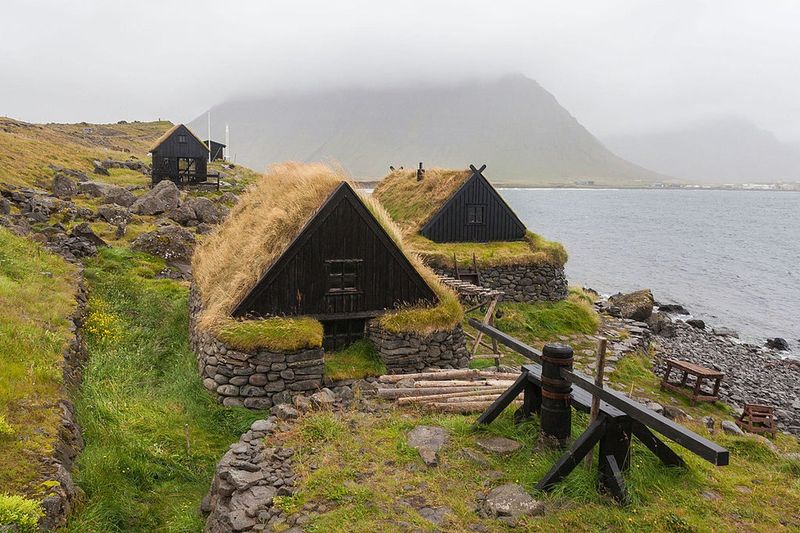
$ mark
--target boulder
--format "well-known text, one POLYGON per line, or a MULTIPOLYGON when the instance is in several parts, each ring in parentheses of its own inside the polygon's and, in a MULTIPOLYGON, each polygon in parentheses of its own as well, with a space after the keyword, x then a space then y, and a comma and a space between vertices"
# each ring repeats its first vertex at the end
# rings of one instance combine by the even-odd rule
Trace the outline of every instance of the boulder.
POLYGON ((699 319, 688 319, 690 320, 686 320, 686 323, 694 328, 702 330, 705 330, 706 326, 705 322, 703 320, 699 319))
POLYGON ((136 200, 136 196, 128 190, 122 187, 110 187, 107 191, 103 200, 103 204, 114 204, 125 207, 130 207, 136 200))
POLYGON ((740 436, 745 434, 739 426, 733 422, 728 420, 721 421, 721 427, 724 433, 731 435, 738 435, 740 436))
POLYGON ((113 204, 108 205, 103 205, 98 208, 98 217, 107 222, 118 226, 125 225, 130 221, 131 215, 127 208, 113 204))
POLYGON ((717 336, 738 338, 738 333, 734 330, 730 328, 724 327, 714 327, 712 330, 713 334, 717 336))
POLYGON ((479 512, 483 515, 489 517, 501 518, 505 517, 515 520, 522 516, 532 516, 544 514, 544 504, 534 499, 518 484, 510 483, 496 487, 489 492, 483 500, 479 504, 479 512))
POLYGON ((198 197, 192 199, 189 201, 198 221, 202 223, 213 224, 219 223, 222 219, 220 210, 212 201, 207 198, 202 197, 198 197))
POLYGON ((97 247, 107 246, 107 243, 101 238, 94 233, 88 223, 81 223, 74 227, 73 228, 70 234, 73 237, 85 240, 97 247))
POLYGON ((183 226, 197 225, 197 216, 190 202, 186 201, 169 212, 167 216, 172 220, 183 226))
POLYGON ((173 225, 163 225, 158 227, 153 231, 141 234, 134 240, 131 247, 135 250, 146 252, 170 261, 181 262, 188 262, 193 252, 196 241, 194 235, 182 227, 173 225))
POLYGON ((9 214, 11 210, 11 205, 10 201, 5 198, 0 196, 0 215, 9 214))
POLYGON ((673 337, 675 334, 675 327, 672 321, 665 313, 658 312, 651 315, 647 322, 652 332, 665 337, 673 337))
POLYGON ((105 195, 111 186, 107 184, 98 182, 90 181, 79 183, 79 191, 80 193, 90 197, 101 197, 105 195))
POLYGON ((110 175, 109 171, 103 166, 102 162, 95 160, 94 162, 93 160, 94 173, 99 175, 108 176, 110 175))
POLYGON ((59 172, 54 175, 52 183, 52 187, 53 195, 62 199, 69 199, 77 193, 78 187, 74 181, 66 175, 59 172))
POLYGON ((180 193, 176 185, 171 180, 163 180, 145 194, 138 198, 131 206, 131 212, 142 215, 155 215, 173 210, 180 204, 180 193))
POLYGON ((625 294, 618 294, 609 298, 610 307, 609 312, 624 318, 640 321, 645 321, 651 316, 654 304, 652 292, 648 289, 645 289, 625 294))
POLYGON ((682 305, 678 304, 664 304, 659 303, 655 304, 660 312, 682 315, 690 315, 689 311, 682 305))
POLYGON ((425 464, 430 467, 438 465, 438 460, 436 455, 448 440, 448 435, 446 430, 440 427, 432 426, 417 426, 407 433, 407 442, 410 447, 417 449, 425 464))
POLYGON ((282 420, 290 420, 298 418, 300 416, 300 412, 289 404, 278 404, 271 408, 270 412, 282 420))
POLYGON ((775 337, 777 338, 773 338, 767 339, 766 344, 767 347, 775 350, 784 351, 788 351, 790 348, 788 342, 783 338, 775 337))

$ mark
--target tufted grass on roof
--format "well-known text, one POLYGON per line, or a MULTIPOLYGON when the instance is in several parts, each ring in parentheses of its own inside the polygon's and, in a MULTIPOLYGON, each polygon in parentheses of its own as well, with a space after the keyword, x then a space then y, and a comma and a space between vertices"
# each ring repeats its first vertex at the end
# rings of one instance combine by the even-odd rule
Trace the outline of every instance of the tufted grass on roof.
POLYGON ((423 181, 416 181, 416 170, 398 170, 390 173, 378 184, 373 194, 405 232, 417 232, 444 204, 471 175, 471 170, 460 170, 433 168, 426 171, 423 181))
POLYGON ((476 262, 479 268, 514 265, 541 265, 548 264, 556 266, 564 266, 569 256, 561 243, 550 241, 528 230, 524 239, 519 241, 508 241, 481 243, 460 242, 452 243, 436 243, 418 234, 406 236, 409 247, 429 264, 437 267, 452 268, 454 255, 460 268, 473 268, 472 258, 474 253, 476 262))
MULTIPOLYGON (((266 270, 278 259, 339 184, 347 180, 343 173, 321 164, 283 163, 272 167, 244 193, 224 223, 198 246, 193 257, 193 273, 203 307, 199 320, 200 327, 214 332, 234 347, 249 351, 259 348, 286 350, 320 346, 321 327, 312 327, 309 321, 319 324, 316 320, 300 317, 273 317, 255 320, 233 320, 230 315, 235 306, 255 285, 266 270)), ((406 253, 412 263, 440 299, 438 304, 427 306, 412 305, 391 311, 385 317, 395 317, 388 322, 398 331, 412 331, 424 334, 446 328, 451 330, 461 319, 463 314, 454 293, 442 285, 420 259, 406 253)), ((404 250, 401 232, 375 199, 361 197, 368 208, 399 247, 404 250)))

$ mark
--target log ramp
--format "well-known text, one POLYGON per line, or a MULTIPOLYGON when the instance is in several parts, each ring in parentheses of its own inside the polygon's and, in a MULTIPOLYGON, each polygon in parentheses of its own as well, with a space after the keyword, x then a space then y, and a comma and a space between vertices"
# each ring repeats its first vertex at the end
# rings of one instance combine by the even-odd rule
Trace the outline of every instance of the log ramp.
POLYGON ((412 374, 389 374, 381 376, 378 380, 377 397, 392 400, 399 406, 415 405, 430 411, 446 413, 467 414, 480 413, 490 406, 518 378, 518 374, 474 369, 461 369, 457 370, 435 370, 412 374))

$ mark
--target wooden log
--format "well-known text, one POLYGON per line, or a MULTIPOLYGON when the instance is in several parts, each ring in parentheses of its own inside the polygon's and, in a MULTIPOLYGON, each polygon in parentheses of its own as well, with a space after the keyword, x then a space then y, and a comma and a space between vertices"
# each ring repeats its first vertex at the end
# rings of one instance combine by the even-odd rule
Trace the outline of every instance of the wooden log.
POLYGON ((383 375, 378 378, 379 382, 384 383, 395 383, 408 378, 415 380, 443 380, 484 378, 489 379, 503 379, 513 381, 519 376, 515 373, 469 369, 459 369, 457 370, 444 370, 405 374, 387 374, 383 375))
POLYGON ((444 402, 449 403, 464 403, 477 401, 486 402, 492 402, 499 397, 500 393, 495 394, 487 394, 464 397, 453 397, 445 399, 444 398, 444 402))
MULTIPOLYGON (((486 401, 481 401, 477 402, 455 403, 444 403, 446 402, 423 404, 426 408, 429 408, 439 412, 459 414, 470 414, 483 411, 489 407, 492 402, 486 401)), ((519 406, 522 404, 522 400, 516 400, 510 405, 519 406)))
POLYGON ((476 369, 460 369, 458 370, 443 370, 418 373, 400 374, 386 374, 379 377, 379 381, 383 383, 395 383, 408 378, 415 380, 429 379, 434 380, 461 379, 480 375, 480 371, 476 369))
POLYGON ((397 399, 396 403, 399 405, 403 405, 428 401, 436 401, 449 398, 466 397, 489 394, 490 393, 502 393, 506 388, 479 388, 481 389, 464 392, 450 393, 435 395, 402 397, 397 399))
POLYGON ((459 380, 435 381, 423 380, 415 382, 415 388, 438 387, 459 387, 463 386, 486 387, 508 387, 513 384, 513 380, 501 380, 492 379, 488 380, 477 380, 475 381, 459 380))
POLYGON ((417 388, 386 388, 377 390, 377 395, 382 398, 393 399, 410 396, 423 396, 439 394, 444 394, 450 392, 466 392, 475 390, 475 386, 471 386, 467 387, 439 387, 417 388))

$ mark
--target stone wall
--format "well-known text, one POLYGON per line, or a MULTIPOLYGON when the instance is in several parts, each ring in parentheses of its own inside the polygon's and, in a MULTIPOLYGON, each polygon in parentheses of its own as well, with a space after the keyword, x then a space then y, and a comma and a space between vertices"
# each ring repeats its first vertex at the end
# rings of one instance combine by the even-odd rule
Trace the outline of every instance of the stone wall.
MULTIPOLYGON (((563 266, 545 265, 514 265, 500 266, 481 269, 481 278, 483 286, 503 292, 505 300, 522 302, 539 301, 557 301, 565 299, 568 293, 568 285, 563 266)), ((455 272, 447 268, 443 269, 437 268, 436 273, 454 277, 455 272)))
POLYGON ((243 406, 254 409, 267 409, 275 404, 289 401, 292 395, 305 393, 319 389, 322 385, 323 365, 323 352, 321 348, 301 350, 289 353, 272 352, 262 349, 252 352, 244 352, 233 349, 209 333, 198 330, 196 317, 200 310, 200 303, 194 290, 189 293, 191 346, 198 358, 198 367, 206 389, 216 394, 220 403, 227 406, 243 406))
POLYGON ((464 332, 460 324, 448 332, 438 332, 425 337, 411 333, 392 333, 382 328, 376 319, 367 324, 367 337, 375 346, 389 373, 395 374, 419 372, 424 369, 431 368, 453 369, 467 367, 469 362, 469 355, 467 351, 464 332))
POLYGON ((41 505, 44 513, 39 525, 42 530, 49 531, 64 526, 69 515, 76 502, 82 498, 82 491, 73 482, 72 470, 78 454, 83 450, 84 444, 72 402, 67 397, 79 386, 82 376, 82 368, 88 356, 87 348, 81 330, 87 311, 88 294, 84 284, 81 272, 76 292, 77 307, 70 321, 74 336, 65 350, 62 371, 65 386, 62 399, 57 403, 61 411, 58 439, 50 457, 46 458, 46 481, 57 481, 50 488, 41 505))

